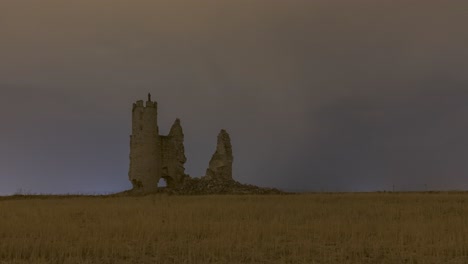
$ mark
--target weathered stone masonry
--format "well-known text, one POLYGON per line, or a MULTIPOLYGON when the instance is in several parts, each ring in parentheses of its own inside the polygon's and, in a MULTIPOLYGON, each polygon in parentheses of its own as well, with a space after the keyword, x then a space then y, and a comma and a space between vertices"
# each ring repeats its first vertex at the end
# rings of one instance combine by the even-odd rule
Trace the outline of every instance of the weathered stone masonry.
POLYGON ((229 134, 223 129, 222 129, 218 136, 216 152, 213 155, 209 163, 209 166, 206 172, 205 178, 210 179, 214 179, 233 180, 232 175, 232 165, 233 161, 232 148, 229 134))
POLYGON ((133 104, 132 113, 132 134, 130 137, 130 160, 129 177, 134 189, 141 190, 147 192, 157 190, 157 185, 161 177, 162 164, 161 159, 161 140, 159 136, 159 131, 157 123, 157 103, 151 101, 150 95, 148 95, 148 100, 144 106, 142 99, 133 104))
POLYGON ((160 136, 161 140, 161 150, 162 172, 162 178, 164 178, 166 182, 168 187, 174 187, 180 185, 186 176, 184 165, 186 161, 184 146, 184 136, 182 128, 180 124, 180 120, 176 119, 170 130, 169 136, 160 136))
MULTIPOLYGON (((145 103, 141 100, 133 104, 132 115, 132 134, 130 137, 130 159, 129 178, 135 191, 150 192, 156 191, 161 177, 166 181, 168 187, 172 188, 180 186, 189 176, 185 174, 185 170, 184 166, 186 159, 184 148, 184 135, 179 119, 176 119, 167 136, 159 135, 159 130, 157 122, 157 103, 150 100, 152 95, 148 94, 148 99, 145 103)), ((207 171, 207 178, 213 178, 232 179, 232 153, 230 139, 226 131, 223 129, 218 137, 218 144, 216 153, 214 154, 207 171)))
POLYGON ((141 100, 133 104, 132 113, 132 134, 130 138, 130 159, 129 178, 134 188, 127 193, 140 193, 165 192, 171 194, 278 194, 285 193, 277 189, 263 188, 252 185, 239 183, 233 179, 232 172, 233 156, 230 135, 223 128, 218 135, 216 150, 211 159, 205 175, 200 178, 192 178, 186 174, 184 166, 186 159, 184 148, 184 135, 180 120, 176 119, 167 136, 160 135, 157 122, 157 103, 150 100, 152 95, 148 94, 148 99, 145 103, 141 100), (168 188, 158 188, 158 183, 162 177, 165 180, 168 188))

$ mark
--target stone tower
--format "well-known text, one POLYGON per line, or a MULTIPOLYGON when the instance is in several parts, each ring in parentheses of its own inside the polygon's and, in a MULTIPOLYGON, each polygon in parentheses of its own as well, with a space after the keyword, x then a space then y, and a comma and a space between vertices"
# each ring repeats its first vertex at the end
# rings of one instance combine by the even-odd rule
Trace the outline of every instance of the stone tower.
POLYGON ((132 134, 130 137, 130 158, 129 179, 133 185, 133 189, 142 192, 149 192, 156 191, 161 177, 166 181, 168 187, 174 187, 180 184, 186 176, 184 165, 186 161, 184 150, 184 135, 179 119, 176 119, 170 131, 169 135, 165 136, 159 135, 159 130, 157 122, 157 103, 150 100, 152 95, 148 94, 148 99, 145 103, 141 100, 133 104, 132 115, 132 134))
POLYGON ((130 137, 130 160, 129 177, 134 189, 140 189, 145 192, 155 191, 161 176, 161 164, 160 157, 161 153, 160 148, 159 131, 157 123, 157 103, 151 101, 151 95, 149 94, 145 106, 141 100, 133 104, 132 115, 132 134, 130 137))

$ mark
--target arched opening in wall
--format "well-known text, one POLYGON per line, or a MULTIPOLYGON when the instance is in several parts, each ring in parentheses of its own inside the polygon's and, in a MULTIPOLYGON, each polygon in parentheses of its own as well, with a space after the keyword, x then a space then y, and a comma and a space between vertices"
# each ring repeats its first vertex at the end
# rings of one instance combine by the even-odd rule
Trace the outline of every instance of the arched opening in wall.
POLYGON ((158 183, 158 187, 167 187, 167 183, 165 179, 161 178, 158 183))

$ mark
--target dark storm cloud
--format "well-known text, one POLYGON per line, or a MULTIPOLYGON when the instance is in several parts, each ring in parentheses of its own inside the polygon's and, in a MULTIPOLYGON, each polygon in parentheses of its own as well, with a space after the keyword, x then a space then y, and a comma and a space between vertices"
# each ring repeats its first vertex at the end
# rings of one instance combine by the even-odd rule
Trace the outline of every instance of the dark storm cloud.
POLYGON ((390 189, 392 185, 400 189, 445 189, 468 188, 466 177, 467 136, 468 39, 464 25, 468 22, 468 4, 463 1, 279 1, 98 1, 21 1, 5 0, 0 3, 0 117, 2 121, 0 145, 0 192, 13 192, 19 188, 36 192, 102 192, 122 190, 130 186, 127 180, 131 104, 151 91, 159 104, 159 129, 165 133, 175 118, 180 117, 186 134, 187 170, 193 177, 202 175, 214 149, 219 128, 226 128, 232 135, 235 159, 234 177, 242 182, 284 188, 318 190, 367 190, 390 189))

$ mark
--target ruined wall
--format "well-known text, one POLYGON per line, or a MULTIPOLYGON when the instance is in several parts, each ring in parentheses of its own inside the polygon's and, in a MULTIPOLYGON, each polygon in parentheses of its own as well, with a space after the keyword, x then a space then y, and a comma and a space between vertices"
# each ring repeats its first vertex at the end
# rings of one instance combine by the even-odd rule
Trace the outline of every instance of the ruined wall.
POLYGON ((205 178, 210 179, 215 179, 232 180, 232 167, 233 159, 231 142, 229 134, 223 129, 218 135, 217 141, 217 145, 216 150, 211 159, 209 163, 209 166, 206 172, 205 178))
POLYGON ((184 165, 186 161, 184 146, 184 136, 182 128, 180 124, 180 120, 177 118, 171 128, 170 132, 168 136, 161 136, 162 176, 166 181, 168 187, 174 187, 182 183, 183 179, 186 177, 184 165))
POLYGON ((161 164, 160 155, 161 143, 159 137, 159 131, 157 123, 157 103, 151 101, 150 94, 145 106, 143 105, 143 101, 138 101, 133 105, 132 114, 132 134, 130 137, 130 160, 129 177, 134 189, 140 190, 146 192, 156 190, 158 182, 161 177, 161 164))
MULTIPOLYGON (((133 105, 132 114, 132 134, 130 137, 130 159, 129 178, 133 186, 133 190, 140 192, 152 192, 158 190, 158 183, 162 177, 166 182, 168 188, 176 188, 181 186, 190 181, 190 177, 186 175, 184 165, 186 161, 183 130, 179 119, 176 119, 167 136, 160 136, 157 121, 157 103, 151 101, 151 95, 149 94, 145 106, 142 100, 138 101, 133 105)), ((209 166, 203 179, 226 183, 232 182, 232 165, 233 161, 232 148, 229 135, 225 130, 221 130, 218 136, 216 151, 209 162, 209 166)))

